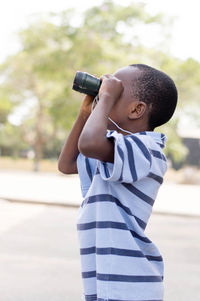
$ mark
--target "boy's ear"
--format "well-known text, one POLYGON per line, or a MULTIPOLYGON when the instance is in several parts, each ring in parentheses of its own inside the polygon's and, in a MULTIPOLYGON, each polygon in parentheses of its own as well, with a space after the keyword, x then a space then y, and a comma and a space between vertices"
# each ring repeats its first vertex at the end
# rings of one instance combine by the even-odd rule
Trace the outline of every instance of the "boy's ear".
POLYGON ((131 119, 138 119, 142 117, 146 111, 147 107, 147 104, 144 102, 138 101, 136 101, 132 103, 129 108, 128 118, 131 119))

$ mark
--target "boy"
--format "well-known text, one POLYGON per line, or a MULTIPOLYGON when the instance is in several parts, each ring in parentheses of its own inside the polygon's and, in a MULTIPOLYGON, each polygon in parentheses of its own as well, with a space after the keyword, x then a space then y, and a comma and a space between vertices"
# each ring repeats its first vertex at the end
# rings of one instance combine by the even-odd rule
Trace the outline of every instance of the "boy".
POLYGON ((99 92, 99 101, 91 113, 91 105, 94 97, 86 96, 81 107, 78 117, 67 139, 60 156, 58 166, 60 171, 64 173, 79 173, 84 199, 79 211, 77 226, 79 236, 83 283, 84 287, 84 300, 89 301, 163 301, 163 261, 158 249, 146 236, 144 232, 151 213, 153 204, 167 168, 166 159, 162 151, 165 145, 165 135, 153 132, 154 128, 167 122, 173 114, 177 103, 177 92, 174 82, 164 73, 146 65, 136 64, 118 70, 114 75, 106 75, 101 77, 102 83, 99 92))

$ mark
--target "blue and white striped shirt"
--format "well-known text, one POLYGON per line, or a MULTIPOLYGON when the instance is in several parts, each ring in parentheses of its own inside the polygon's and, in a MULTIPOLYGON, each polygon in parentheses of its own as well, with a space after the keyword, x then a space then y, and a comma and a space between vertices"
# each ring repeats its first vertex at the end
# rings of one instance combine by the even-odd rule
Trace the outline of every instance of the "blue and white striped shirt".
POLYGON ((98 160, 85 157, 80 153, 77 162, 82 191, 84 199, 78 213, 77 227, 79 236, 84 296, 85 301, 163 301, 163 261, 158 249, 144 233, 147 223, 152 211, 152 207, 159 188, 163 181, 163 177, 167 169, 167 162, 162 150, 165 145, 166 135, 154 132, 142 132, 125 136, 113 131, 107 134, 108 139, 114 139, 114 163, 102 162, 98 160))

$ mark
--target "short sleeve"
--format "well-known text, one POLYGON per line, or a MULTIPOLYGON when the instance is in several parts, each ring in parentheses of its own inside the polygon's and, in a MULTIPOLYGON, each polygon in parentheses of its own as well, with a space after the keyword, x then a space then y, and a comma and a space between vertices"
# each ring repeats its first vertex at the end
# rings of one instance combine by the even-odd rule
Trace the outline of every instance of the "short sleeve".
POLYGON ((82 194, 83 198, 85 196, 92 182, 93 178, 96 168, 97 161, 96 159, 88 158, 79 153, 77 160, 77 164, 78 172, 80 178, 82 194))
POLYGON ((116 132, 113 132, 106 137, 109 139, 114 139, 114 163, 98 161, 98 167, 101 177, 106 181, 118 182, 131 183, 135 182, 145 177, 149 174, 151 166, 151 155, 148 148, 146 147, 144 143, 138 135, 130 135, 124 136, 116 132))

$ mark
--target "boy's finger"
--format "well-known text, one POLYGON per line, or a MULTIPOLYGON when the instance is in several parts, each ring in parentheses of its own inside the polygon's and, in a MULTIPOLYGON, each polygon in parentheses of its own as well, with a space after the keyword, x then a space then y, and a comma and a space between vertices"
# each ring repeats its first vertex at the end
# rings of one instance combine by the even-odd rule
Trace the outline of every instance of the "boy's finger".
POLYGON ((111 78, 113 76, 110 74, 104 74, 106 75, 102 75, 100 78, 100 80, 103 80, 107 78, 111 78))

